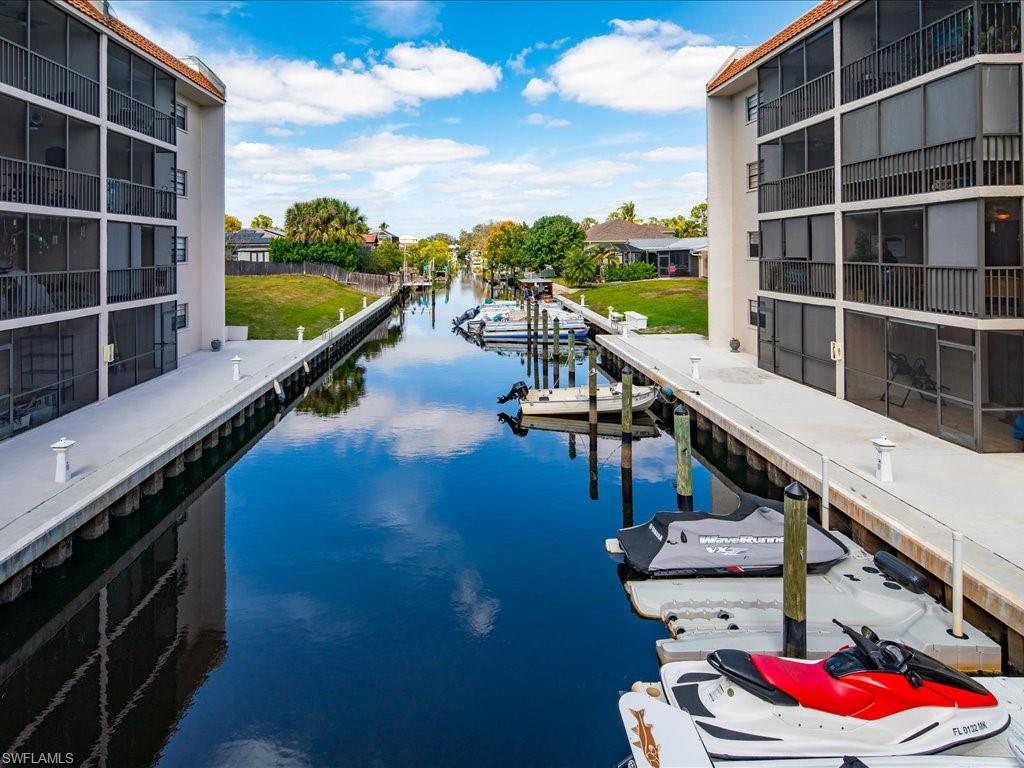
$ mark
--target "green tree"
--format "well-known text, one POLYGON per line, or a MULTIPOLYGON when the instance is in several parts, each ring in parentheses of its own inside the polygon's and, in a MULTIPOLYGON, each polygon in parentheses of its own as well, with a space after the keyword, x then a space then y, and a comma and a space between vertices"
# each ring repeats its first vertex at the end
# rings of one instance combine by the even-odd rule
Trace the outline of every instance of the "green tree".
POLYGON ((361 243, 361 235, 368 231, 364 215, 360 213, 358 208, 335 198, 320 197, 310 201, 296 202, 286 211, 285 226, 288 237, 302 244, 341 242, 357 244, 361 243))
POLYGON ((388 226, 386 222, 387 221, 382 221, 378 226, 378 230, 382 231, 386 231, 388 226))
POLYGON ((638 221, 634 201, 628 201, 623 203, 615 210, 608 215, 608 220, 619 219, 635 223, 638 221))
POLYGON ((391 241, 385 240, 376 247, 364 249, 360 255, 359 266, 360 271, 378 274, 384 274, 397 271, 403 266, 403 255, 398 245, 391 241))
POLYGON ((476 224, 471 230, 462 230, 457 240, 459 256, 465 258, 472 251, 483 253, 487 238, 491 231, 495 225, 494 221, 476 224))
POLYGON ((225 214, 224 219, 224 227, 226 233, 231 233, 239 231, 242 227, 241 221, 236 217, 229 214, 225 214))
POLYGON ((580 220, 580 227, 585 231, 596 224, 597 224, 597 220, 594 217, 587 216, 580 220))
POLYGON ((542 217, 534 222, 525 239, 523 247, 524 264, 529 269, 538 271, 549 265, 557 272, 561 272, 564 259, 569 252, 583 248, 586 238, 583 228, 569 217, 564 215, 542 217))
POLYGON ((565 257, 562 272, 563 277, 570 286, 577 287, 594 281, 598 274, 598 264, 592 253, 588 252, 581 248, 577 248, 568 253, 565 257))
POLYGON ((667 219, 662 222, 671 229, 676 237, 702 237, 707 236, 707 223, 708 207, 706 201, 694 206, 689 217, 680 215, 667 219))
POLYGON ((409 263, 423 270, 433 260, 436 268, 448 262, 450 253, 447 244, 443 240, 423 238, 408 249, 409 263))
POLYGON ((484 243, 483 254, 488 266, 492 271, 497 268, 504 267, 514 272, 524 266, 524 256, 523 249, 529 229, 525 223, 517 223, 513 221, 507 220, 493 225, 484 243))
POLYGON ((258 214, 250 221, 250 227, 264 229, 273 227, 273 222, 271 216, 264 214, 258 214))

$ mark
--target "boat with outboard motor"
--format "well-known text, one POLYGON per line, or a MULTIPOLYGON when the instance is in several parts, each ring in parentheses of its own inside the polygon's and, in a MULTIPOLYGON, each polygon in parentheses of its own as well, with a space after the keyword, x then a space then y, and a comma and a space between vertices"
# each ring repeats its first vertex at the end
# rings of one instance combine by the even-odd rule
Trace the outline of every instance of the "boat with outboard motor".
MULTIPOLYGON (((670 663, 662 666, 660 687, 669 704, 687 711, 698 727, 702 741, 711 757, 740 759, 819 757, 857 755, 917 755, 939 753, 999 734, 1010 724, 1010 711, 984 684, 901 642, 882 640, 866 626, 860 632, 834 621, 851 643, 818 662, 749 653, 741 650, 717 649, 703 661, 670 663)), ((639 691, 653 686, 639 683, 639 691)))
MULTIPOLYGON (((742 495, 739 507, 728 515, 712 515, 702 511, 657 512, 649 522, 619 530, 616 540, 610 540, 606 548, 613 553, 621 552, 627 564, 640 574, 651 577, 712 576, 765 576, 782 574, 784 515, 782 503, 750 495, 742 495)), ((822 573, 847 556, 849 550, 844 543, 813 521, 808 521, 807 552, 808 573, 822 573)))
POLYGON ((1018 720, 1020 708, 1009 696, 1020 692, 1018 681, 1007 678, 986 678, 984 682, 1012 712, 1009 729, 985 741, 960 748, 953 753, 934 755, 871 756, 855 751, 841 757, 770 758, 753 760, 712 759, 692 716, 687 711, 667 704, 659 684, 640 684, 640 689, 623 693, 619 699, 619 714, 633 755, 619 763, 618 768, 1024 768, 1024 733, 1018 720))
MULTIPOLYGON (((546 415, 585 414, 589 412, 589 387, 572 387, 561 389, 543 389, 531 390, 526 382, 518 381, 507 394, 498 398, 498 403, 502 404, 515 399, 519 401, 522 414, 531 416, 546 415)), ((597 388, 597 413, 622 412, 622 386, 620 382, 611 385, 597 388)), ((653 405, 657 396, 657 387, 636 385, 632 389, 632 411, 643 411, 653 405)))

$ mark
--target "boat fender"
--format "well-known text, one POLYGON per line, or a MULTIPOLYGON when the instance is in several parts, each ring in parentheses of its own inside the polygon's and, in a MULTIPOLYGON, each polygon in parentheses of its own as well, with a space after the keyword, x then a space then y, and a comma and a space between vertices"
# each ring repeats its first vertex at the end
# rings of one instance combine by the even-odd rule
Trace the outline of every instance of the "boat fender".
POLYGON ((661 388, 661 392, 666 398, 670 400, 673 398, 674 394, 673 388, 669 386, 665 386, 661 388))
POLYGON ((281 385, 277 379, 273 380, 273 385, 275 393, 279 402, 284 402, 285 398, 285 394, 281 385))
POLYGON ((882 551, 875 554, 873 560, 875 564, 882 572, 901 585, 914 592, 920 593, 927 592, 928 582, 925 577, 910 566, 902 562, 890 553, 882 551))

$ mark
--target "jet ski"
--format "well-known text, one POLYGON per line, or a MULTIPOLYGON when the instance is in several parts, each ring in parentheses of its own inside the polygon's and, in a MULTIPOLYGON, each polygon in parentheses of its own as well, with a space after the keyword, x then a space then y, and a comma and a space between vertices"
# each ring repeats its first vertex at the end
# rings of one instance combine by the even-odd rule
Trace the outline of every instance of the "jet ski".
MULTIPOLYGON (((782 574, 784 518, 782 503, 744 494, 737 509, 728 515, 715 516, 702 511, 659 512, 647 523, 619 530, 617 537, 618 547, 630 567, 644 576, 654 577, 707 576, 766 576, 782 574)), ((807 559, 809 573, 824 573, 849 554, 846 545, 812 520, 808 522, 807 559)))
POLYGON ((852 643, 823 660, 809 661, 753 654, 735 650, 717 650, 701 662, 674 662, 661 667, 661 684, 670 705, 686 710, 694 720, 709 755, 716 758, 743 759, 934 754, 997 735, 1007 727, 1011 718, 1007 707, 979 682, 904 644, 881 640, 867 627, 858 632, 835 621, 852 643))

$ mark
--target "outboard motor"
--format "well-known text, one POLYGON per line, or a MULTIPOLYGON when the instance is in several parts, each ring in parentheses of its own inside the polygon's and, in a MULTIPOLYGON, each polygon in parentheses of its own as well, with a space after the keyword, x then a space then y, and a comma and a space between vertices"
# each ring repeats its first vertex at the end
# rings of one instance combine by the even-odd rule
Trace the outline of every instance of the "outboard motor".
POLYGON ((525 437, 528 433, 528 429, 521 426, 519 416, 513 417, 501 411, 498 415, 498 420, 507 425, 514 434, 519 437, 525 437))
POLYGON ((514 399, 518 400, 521 399, 527 395, 529 391, 528 385, 523 381, 519 381, 514 384, 506 395, 497 398, 497 401, 500 405, 506 403, 514 399))

